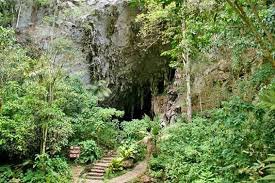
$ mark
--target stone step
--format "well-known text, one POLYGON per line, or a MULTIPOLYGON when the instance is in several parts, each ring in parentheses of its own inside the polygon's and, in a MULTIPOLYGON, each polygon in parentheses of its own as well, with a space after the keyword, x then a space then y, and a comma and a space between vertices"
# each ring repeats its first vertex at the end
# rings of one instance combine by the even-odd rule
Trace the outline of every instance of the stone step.
POLYGON ((92 168, 89 172, 96 173, 105 173, 105 169, 96 169, 92 168))
POLYGON ((110 154, 103 157, 113 157, 119 155, 116 153, 112 153, 114 154, 110 154))
POLYGON ((111 160, 101 160, 97 162, 100 163, 105 163, 110 164, 111 162, 111 160))
POLYGON ((103 171, 102 173, 94 172, 89 172, 88 174, 87 172, 87 176, 92 176, 99 177, 103 177, 104 175, 103 171))
POLYGON ((98 165, 95 166, 90 169, 91 171, 94 170, 99 170, 104 171, 110 166, 99 166, 101 165, 97 166, 98 165))
POLYGON ((108 167, 96 166, 96 165, 92 167, 92 170, 104 170, 108 167))
POLYGON ((96 162, 90 169, 90 171, 86 173, 85 178, 89 180, 89 182, 92 181, 102 181, 102 183, 104 179, 104 175, 105 171, 110 165, 112 161, 117 155, 116 153, 110 153, 101 159, 96 162))
POLYGON ((103 177, 92 176, 86 175, 85 179, 86 177, 86 179, 95 180, 103 180, 105 178, 103 177))
POLYGON ((111 161, 115 158, 113 157, 105 157, 100 160, 111 161))
POLYGON ((107 156, 116 155, 118 153, 115 151, 113 152, 109 152, 105 155, 107 156))
POLYGON ((109 167, 109 164, 105 163, 97 163, 93 166, 96 167, 104 167, 105 168, 109 167))
POLYGON ((95 180, 85 179, 87 180, 82 183, 104 183, 104 180, 95 180))

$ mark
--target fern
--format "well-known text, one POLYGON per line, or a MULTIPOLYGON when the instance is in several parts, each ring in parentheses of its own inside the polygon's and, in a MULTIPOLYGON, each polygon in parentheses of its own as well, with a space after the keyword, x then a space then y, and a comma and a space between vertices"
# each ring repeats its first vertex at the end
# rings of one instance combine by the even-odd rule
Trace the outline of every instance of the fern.
POLYGON ((263 106, 269 108, 271 110, 275 110, 275 83, 272 83, 268 88, 267 90, 266 90, 260 95, 261 103, 263 106))
POLYGON ((268 163, 268 164, 266 167, 265 165, 266 172, 269 174, 264 177, 259 180, 274 181, 275 181, 275 154, 271 154, 269 158, 264 161, 268 163))

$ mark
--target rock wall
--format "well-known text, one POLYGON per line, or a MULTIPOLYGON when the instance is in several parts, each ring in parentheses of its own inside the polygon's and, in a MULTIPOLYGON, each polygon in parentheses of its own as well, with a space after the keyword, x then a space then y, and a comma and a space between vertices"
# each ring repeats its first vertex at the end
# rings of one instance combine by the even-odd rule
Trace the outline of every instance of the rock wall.
POLYGON ((27 46, 29 46, 38 51, 45 50, 49 49, 50 45, 50 41, 61 37, 65 37, 73 41, 72 47, 76 50, 80 50, 75 54, 77 55, 72 65, 68 65, 66 69, 69 73, 78 75, 84 83, 88 84, 90 83, 89 66, 85 55, 82 51, 82 30, 77 26, 83 19, 82 15, 85 14, 80 14, 77 16, 71 16, 76 12, 80 11, 78 7, 79 5, 78 3, 74 4, 75 1, 69 1, 59 2, 58 7, 48 5, 44 6, 40 6, 31 0, 23 1, 22 0, 22 4, 17 4, 17 9, 20 14, 17 19, 13 26, 16 27, 17 33, 17 37, 18 41, 27 46), (53 21, 55 22, 55 26, 51 26, 53 21))
POLYGON ((137 49, 137 32, 138 28, 135 22, 135 17, 137 13, 136 9, 129 6, 128 1, 121 0, 113 1, 105 1, 101 0, 89 5, 96 7, 94 13, 86 17, 83 31, 84 35, 82 43, 84 44, 84 51, 87 55, 87 59, 90 64, 90 71, 91 81, 103 80, 107 81, 108 86, 112 91, 113 93, 110 98, 105 101, 103 105, 115 107, 124 110, 126 114, 124 119, 140 118, 145 114, 153 117, 153 112, 151 109, 152 96, 157 92, 159 81, 164 83, 165 78, 169 71, 168 61, 161 57, 158 49, 153 49, 147 52, 137 49))
POLYGON ((39 6, 31 0, 29 0, 17 5, 17 10, 21 5, 19 20, 13 23, 17 27, 18 35, 18 40, 24 44, 31 44, 41 50, 49 48, 49 40, 64 36, 73 40, 74 47, 79 51, 73 66, 68 66, 67 69, 71 74, 79 74, 83 81, 88 84, 92 84, 99 80, 105 80, 108 86, 113 92, 111 96, 101 104, 117 108, 126 111, 125 119, 140 118, 145 114, 152 116, 154 113, 151 108, 152 104, 152 96, 158 94, 164 87, 170 71, 167 60, 159 56, 160 54, 157 48, 153 48, 147 52, 141 51, 136 48, 137 33, 138 27, 135 23, 136 9, 130 7, 126 0, 68 0, 58 1, 58 6, 47 5, 45 6, 39 6), (56 22, 54 27, 50 22, 52 18, 56 22))
MULTIPOLYGON (((229 61, 222 59, 221 60, 204 66, 201 70, 201 72, 196 72, 196 75, 192 75, 192 80, 193 80, 191 88, 192 92, 192 106, 193 112, 199 112, 216 107, 220 105, 221 101, 227 99, 231 92, 231 86, 233 78, 231 77, 230 70, 231 66, 229 61)), ((168 125, 176 122, 177 118, 185 115, 187 110, 186 105, 185 84, 186 86, 184 73, 181 69, 177 69, 174 78, 173 82, 166 88, 168 92, 158 96, 154 96, 152 101, 153 111, 160 116, 161 121, 163 126, 168 126, 168 125)), ((196 69, 196 65, 193 65, 193 69, 196 69)))
MULTIPOLYGON (((167 59, 160 56, 159 48, 154 47, 146 51, 137 49, 136 45, 138 41, 137 33, 139 28, 135 21, 135 17, 138 12, 135 8, 130 7, 126 0, 66 0, 58 1, 58 6, 39 6, 32 0, 26 0, 21 4, 17 4, 17 10, 20 10, 20 16, 14 24, 18 32, 18 40, 24 44, 31 44, 38 49, 42 50, 49 48, 49 40, 57 38, 61 36, 65 36, 73 40, 73 46, 79 51, 75 60, 75 64, 66 68, 70 73, 79 75, 83 82, 88 85, 100 80, 105 80, 108 86, 112 91, 112 95, 103 102, 102 105, 114 107, 125 111, 126 114, 124 119, 129 120, 133 118, 140 118, 145 114, 150 116, 159 115, 162 120, 164 126, 174 122, 179 115, 186 113, 185 104, 185 96, 184 92, 185 82, 184 74, 180 69, 174 70, 169 68, 167 59), (54 28, 49 20, 54 18, 55 24, 54 28)), ((200 75, 193 76, 192 96, 193 108, 196 111, 214 107, 218 105, 225 93, 221 88, 230 81, 229 67, 228 62, 224 60, 220 60, 205 67, 205 71, 202 71, 200 75)))
POLYGON ((75 63, 69 70, 74 74, 82 72, 82 79, 85 83, 90 84, 94 81, 99 80, 106 80, 109 86, 114 85, 126 75, 120 70, 129 68, 128 62, 133 62, 132 56, 129 50, 132 50, 131 39, 133 37, 131 29, 131 24, 134 19, 135 13, 134 9, 130 9, 125 0, 68 0, 58 1, 58 8, 50 5, 39 6, 31 0, 27 0, 17 4, 17 11, 20 12, 19 18, 14 23, 18 33, 18 41, 24 44, 32 44, 42 49, 47 49, 50 37, 54 39, 62 36, 66 36, 73 40, 75 47, 80 51, 77 56, 75 63), (56 26, 52 27, 51 23, 47 23, 47 19, 55 19, 56 26), (56 16, 54 11, 55 7, 57 10, 56 16))

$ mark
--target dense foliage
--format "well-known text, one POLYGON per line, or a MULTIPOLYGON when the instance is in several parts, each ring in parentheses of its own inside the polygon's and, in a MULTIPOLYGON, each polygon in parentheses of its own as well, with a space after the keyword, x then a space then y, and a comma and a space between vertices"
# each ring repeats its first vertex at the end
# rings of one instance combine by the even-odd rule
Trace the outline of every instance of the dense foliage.
POLYGON ((42 154, 44 155, 38 155, 35 159, 34 165, 32 170, 28 170, 22 178, 22 182, 41 183, 48 182, 52 183, 59 182, 69 183, 71 179, 71 172, 69 167, 67 163, 64 159, 58 158, 51 158, 46 154, 42 154))
MULTIPOLYGON (((214 110, 209 112, 208 117, 198 117, 194 119, 192 123, 186 124, 178 124, 167 129, 160 144, 160 154, 153 158, 150 163, 150 167, 152 176, 156 177, 163 181, 170 182, 241 182, 254 182, 264 173, 263 170, 265 165, 264 161, 268 154, 274 153, 275 146, 274 141, 274 131, 275 121, 274 110, 267 110, 259 105, 255 105, 243 101, 239 98, 235 98, 224 103, 222 108, 214 110)), ((270 88, 274 87, 274 83, 271 87, 270 88)))
POLYGON ((147 116, 146 115, 143 119, 139 120, 133 120, 129 122, 122 122, 122 129, 123 127, 122 135, 123 139, 126 139, 138 141, 143 139, 147 134, 148 136, 148 129, 150 128, 151 124, 151 119, 147 116))
POLYGON ((86 163, 91 163, 98 159, 101 155, 102 154, 102 150, 98 147, 95 141, 91 140, 87 140, 79 143, 81 150, 80 158, 79 158, 76 160, 83 164, 86 163))
MULTIPOLYGON (((81 80, 66 69, 77 64, 79 52, 69 35, 54 35, 54 29, 65 16, 57 18, 61 3, 55 0, 28 0, 35 5, 34 11, 47 6, 52 8, 45 19, 53 31, 45 48, 38 48, 33 42, 21 44, 17 42, 15 31, 21 18, 22 1, 9 0, 11 1, 0 0, 0 156, 0 182, 69 183, 72 178, 69 165, 68 150, 70 146, 80 146, 80 157, 74 162, 82 164, 90 164, 101 158, 106 151, 117 149, 118 155, 112 161, 107 173, 112 174, 129 170, 137 163, 145 158, 149 161, 148 174, 153 182, 221 183, 244 182, 269 182, 275 180, 274 162, 275 144, 275 59, 274 30, 275 22, 275 5, 273 1, 255 0, 130 0, 131 5, 139 10, 135 22, 131 23, 133 31, 138 35, 131 35, 137 42, 136 48, 140 54, 149 54, 153 50, 161 55, 176 71, 175 78, 171 77, 169 84, 164 83, 161 90, 176 93, 178 98, 185 97, 186 105, 177 100, 177 106, 190 109, 190 116, 181 115, 175 124, 161 130, 160 119, 147 117, 121 122, 125 112, 112 108, 100 107, 99 103, 111 94, 106 81, 93 81, 93 86, 83 84, 81 80), (218 74, 227 75, 219 80, 207 77, 203 83, 200 79, 215 70, 213 66, 218 67, 218 74), (192 119, 192 108, 200 102, 201 108, 192 119), (212 109, 202 110, 202 103, 213 103, 212 109), (193 91, 196 83, 206 90, 193 91), (206 97, 200 98, 203 93, 206 97), (184 86, 182 81, 187 81, 184 86)), ((137 67, 138 73, 135 83, 139 85, 143 70, 137 67)), ((140 91, 133 88, 129 92, 142 98, 140 91)), ((161 94, 148 86, 149 95, 161 94)), ((150 73, 162 76, 152 67, 150 73)), ((174 101, 167 100, 170 108, 174 101)), ((144 64, 154 65, 156 61, 144 64)), ((167 65, 160 62, 155 65, 167 65)), ((76 1, 77 5, 83 1, 76 1)), ((129 101, 136 101, 130 97, 129 101)), ((65 12, 70 16, 70 12, 65 12)), ((148 105, 154 101, 149 101, 148 105)))
MULTIPOLYGON (((179 92, 183 90, 182 95, 188 97, 188 87, 192 88, 194 83, 188 83, 188 75, 191 74, 191 82, 204 75, 204 70, 211 71, 211 65, 218 63, 228 63, 229 77, 216 81, 211 78, 206 78, 204 84, 208 91, 201 91, 197 94, 193 91, 191 99, 203 94, 205 98, 200 99, 200 103, 214 103, 219 108, 209 111, 205 111, 195 117, 190 124, 177 124, 166 129, 159 143, 159 151, 150 162, 150 175, 160 182, 254 182, 262 176, 267 174, 264 161, 270 154, 274 153, 274 47, 274 2, 266 1, 228 0, 224 1, 210 0, 195 1, 187 0, 180 1, 174 0, 131 0, 133 6, 139 7, 140 11, 136 19, 139 28, 138 35, 140 41, 138 46, 145 51, 155 46, 162 49, 162 55, 171 61, 170 67, 176 67, 180 73, 184 67, 187 87, 178 86, 179 92), (265 88, 271 83, 269 90, 265 88)), ((193 105, 198 105, 198 101, 193 101, 193 105)))
MULTIPOLYGON (((123 116, 123 112, 110 108, 102 108, 97 106, 99 101, 98 94, 102 100, 102 94, 98 91, 109 91, 99 86, 90 88, 85 86, 77 79, 72 76, 69 76, 63 68, 63 61, 67 64, 72 60, 74 51, 70 46, 70 41, 66 39, 62 38, 55 39, 52 44, 55 54, 62 54, 57 64, 53 58, 57 57, 49 50, 43 54, 34 57, 29 51, 16 43, 13 30, 1 27, 0 30, 0 102, 0 151, 1 155, 6 157, 10 160, 22 162, 25 159, 36 159, 32 164, 35 167, 31 170, 27 168, 22 169, 24 176, 14 176, 20 178, 24 182, 70 182, 70 177, 65 171, 70 171, 66 161, 58 158, 51 159, 56 155, 66 153, 69 145, 80 145, 83 150, 79 162, 84 163, 92 162, 99 158, 103 148, 114 148, 118 135, 115 124, 110 122, 117 117, 123 116)), ((6 180, 13 179, 13 173, 5 176, 6 180)))
MULTIPOLYGON (((181 74, 185 68, 191 75, 191 82, 197 81, 196 79, 203 76, 214 65, 220 63, 229 65, 229 76, 227 76, 220 81, 214 81, 213 78, 205 78, 205 90, 191 92, 192 98, 199 96, 206 96, 201 98, 201 103, 207 103, 211 106, 219 106, 220 102, 231 96, 237 95, 246 100, 252 101, 260 87, 255 82, 251 86, 250 79, 251 76, 264 62, 273 66, 268 68, 274 73, 274 20, 274 2, 268 1, 236 1, 228 0, 224 1, 212 0, 204 0, 200 1, 186 0, 181 1, 175 0, 131 0, 133 6, 139 7, 140 12, 135 20, 139 28, 138 34, 139 42, 137 46, 141 49, 147 51, 151 48, 157 48, 161 50, 163 56, 170 60, 170 66, 176 68, 181 74), (188 57, 190 64, 185 64, 188 57), (239 85, 241 85, 241 92, 239 85)), ((189 90, 183 83, 186 77, 177 88, 178 92, 185 94, 189 90)), ((192 100, 193 105, 199 105, 197 100, 192 100)), ((191 90, 194 83, 190 83, 191 90)), ((262 80, 262 85, 267 82, 262 80)), ((262 71, 261 76, 265 76, 262 71)))
POLYGON ((118 156, 115 158, 114 158, 106 171, 106 178, 111 178, 122 174, 125 173, 135 166, 135 164, 139 162, 140 161, 144 160, 144 159, 146 155, 146 145, 141 143, 138 143, 129 139, 128 141, 123 141, 121 146, 118 147, 118 156))
POLYGON ((23 169, 19 168, 13 170, 13 168, 9 166, 1 166, 0 169, 0 182, 2 183, 14 181, 19 181, 26 183, 32 182, 33 183, 43 183, 48 182, 52 183, 59 182, 69 183, 71 180, 71 173, 70 168, 65 160, 65 159, 59 157, 51 158, 46 154, 42 154, 44 155, 37 155, 34 161, 34 162, 27 161, 23 164, 20 166, 23 166, 23 169), (32 167, 30 168, 28 170, 28 167, 32 167), (30 166, 32 165, 33 167, 30 166))
MULTIPOLYGON (((192 53, 194 60, 207 56, 202 54, 214 52, 219 55, 226 48, 230 48, 235 57, 239 57, 249 48, 253 48, 264 54, 272 55, 274 51, 274 31, 273 27, 274 23, 274 3, 263 1, 236 1, 228 0, 224 1, 208 0, 197 1, 185 0, 181 1, 175 0, 132 0, 132 5, 141 7, 142 12, 137 16, 137 21, 140 25, 139 37, 144 38, 139 46, 146 48, 153 46, 155 44, 161 44, 170 46, 170 50, 164 48, 165 53, 175 58, 180 56, 182 52, 182 45, 184 45, 184 50, 189 49, 192 53), (184 28, 180 27, 184 21, 184 28)), ((268 58, 269 62, 273 63, 273 58, 268 58)))

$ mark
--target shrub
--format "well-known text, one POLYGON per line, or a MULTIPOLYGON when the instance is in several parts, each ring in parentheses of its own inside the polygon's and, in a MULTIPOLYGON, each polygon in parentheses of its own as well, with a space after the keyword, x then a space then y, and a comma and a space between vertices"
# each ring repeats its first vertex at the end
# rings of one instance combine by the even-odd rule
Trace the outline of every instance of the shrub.
POLYGON ((161 181, 174 182, 219 182, 226 183, 248 181, 255 181, 260 177, 259 170, 262 166, 262 162, 267 156, 267 154, 272 152, 275 147, 274 140, 275 136, 274 132, 275 118, 274 113, 266 111, 259 107, 243 101, 238 98, 235 98, 230 101, 223 104, 223 108, 212 111, 212 116, 208 119, 197 117, 190 124, 178 124, 166 130, 159 146, 160 150, 160 154, 154 157, 150 162, 150 174, 161 181))
POLYGON ((139 120, 133 120, 129 122, 124 122, 122 123, 123 131, 123 138, 126 139, 130 139, 138 141, 139 140, 143 139, 147 134, 147 129, 150 128, 150 124, 151 120, 148 116, 145 116, 143 119, 139 120))
POLYGON ((118 132, 116 127, 116 123, 112 122, 112 118, 116 117, 120 117, 123 113, 114 109, 110 108, 106 109, 99 107, 92 106, 89 108, 87 108, 82 111, 73 121, 74 135, 71 139, 74 141, 83 141, 87 139, 91 139, 95 140, 97 144, 105 148, 112 149, 117 146, 118 138, 118 132))
POLYGON ((123 145, 119 147, 119 156, 125 160, 129 159, 133 159, 136 157, 134 156, 137 152, 136 146, 133 144, 129 144, 131 145, 123 145))
POLYGON ((123 159, 122 157, 118 157, 118 158, 113 159, 110 166, 108 168, 107 172, 112 173, 118 171, 122 171, 123 169, 123 159))
POLYGON ((134 161, 138 161, 143 159, 145 156, 145 146, 143 145, 138 144, 135 142, 131 142, 133 143, 127 144, 127 143, 123 145, 118 148, 119 154, 119 156, 125 160, 133 159, 134 161))
POLYGON ((67 183, 71 182, 71 175, 70 168, 64 159, 58 157, 56 158, 51 158, 46 154, 42 154, 44 155, 39 155, 36 157, 33 169, 27 171, 24 175, 22 179, 22 183, 46 183, 44 182, 51 183, 57 183, 62 182, 67 183))
POLYGON ((275 110, 275 80, 273 83, 268 86, 266 90, 263 90, 260 94, 260 96, 261 100, 260 105, 270 110, 275 110))
POLYGON ((81 151, 80 158, 76 160, 82 164, 87 163, 91 163, 100 158, 102 154, 102 150, 99 148, 94 140, 87 140, 85 141, 79 143, 79 144, 81 148, 81 151))
POLYGON ((14 173, 10 167, 8 166, 1 166, 0 169, 0 181, 1 183, 8 182, 13 178, 14 174, 14 173))
POLYGON ((268 164, 264 167, 264 168, 268 174, 269 175, 267 175, 264 177, 258 180, 263 181, 275 181, 275 155, 273 154, 272 154, 268 156, 270 157, 264 161, 268 164))
MULTIPOLYGON (((107 173, 107 177, 110 177, 110 174, 119 172, 123 170, 124 168, 123 162, 131 159, 133 164, 138 161, 143 160, 145 157, 145 151, 146 153, 145 147, 144 145, 138 144, 134 141, 125 141, 123 145, 121 145, 118 149, 119 153, 119 157, 116 158, 112 160, 111 164, 108 168, 107 173)), ((125 169, 127 169, 126 167, 125 169)))
POLYGON ((119 136, 118 130, 115 126, 116 124, 112 122, 104 122, 99 130, 99 127, 96 132, 96 136, 95 138, 97 142, 99 145, 108 149, 114 149, 118 144, 118 134, 119 136))

